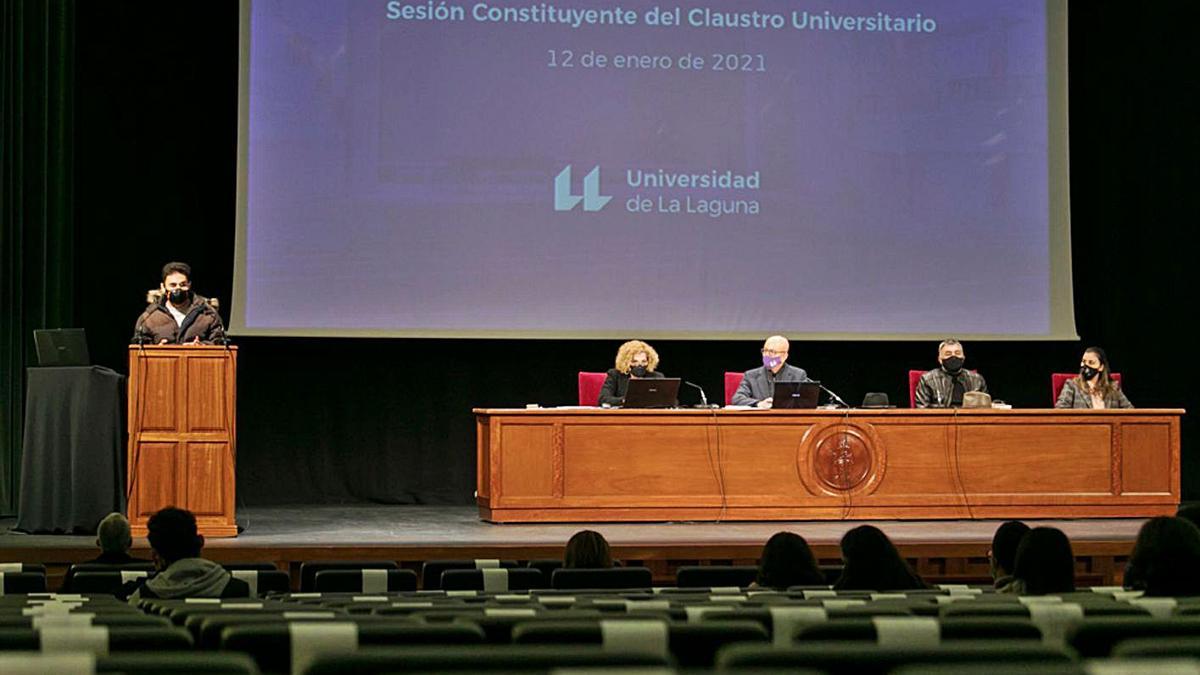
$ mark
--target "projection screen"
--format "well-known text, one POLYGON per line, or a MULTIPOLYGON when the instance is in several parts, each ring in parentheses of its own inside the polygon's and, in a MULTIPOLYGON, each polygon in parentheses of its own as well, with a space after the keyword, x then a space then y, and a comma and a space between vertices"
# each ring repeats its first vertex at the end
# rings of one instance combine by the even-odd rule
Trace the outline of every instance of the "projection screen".
POLYGON ((778 332, 799 339, 1075 339, 1070 267, 1065 1, 866 0, 717 2, 429 2, 341 0, 242 0, 237 237, 232 332, 239 335, 586 338, 755 338, 778 332))

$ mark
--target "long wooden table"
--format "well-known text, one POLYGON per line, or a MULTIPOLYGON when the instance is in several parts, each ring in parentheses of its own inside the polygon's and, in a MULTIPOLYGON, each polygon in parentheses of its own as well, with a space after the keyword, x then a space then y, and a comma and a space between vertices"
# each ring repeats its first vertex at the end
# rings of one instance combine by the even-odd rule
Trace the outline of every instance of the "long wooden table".
POLYGON ((775 410, 618 410, 554 408, 548 409, 477 409, 477 497, 481 518, 495 522, 586 522, 617 521, 905 519, 1131 517, 1173 514, 1180 500, 1180 420, 1183 409, 1094 410, 775 410))

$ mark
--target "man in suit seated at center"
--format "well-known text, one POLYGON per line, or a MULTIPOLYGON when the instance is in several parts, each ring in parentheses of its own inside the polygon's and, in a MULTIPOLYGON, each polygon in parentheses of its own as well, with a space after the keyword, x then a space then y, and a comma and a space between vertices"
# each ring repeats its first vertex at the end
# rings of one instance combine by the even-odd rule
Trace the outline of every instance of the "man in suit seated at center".
POLYGON ((805 382, 809 379, 804 369, 786 364, 789 350, 789 342, 785 337, 776 335, 767 338, 761 350, 763 366, 746 371, 741 383, 731 400, 732 405, 766 408, 772 407, 775 382, 805 382))

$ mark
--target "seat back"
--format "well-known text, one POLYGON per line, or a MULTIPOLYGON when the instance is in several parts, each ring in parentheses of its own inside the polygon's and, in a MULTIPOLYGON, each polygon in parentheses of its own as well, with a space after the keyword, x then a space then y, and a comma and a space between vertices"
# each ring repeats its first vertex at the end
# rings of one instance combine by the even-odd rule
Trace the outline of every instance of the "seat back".
POLYGON ((551 578, 551 587, 555 589, 587 589, 652 588, 652 572, 646 567, 625 567, 619 568, 585 569, 571 569, 563 568, 554 571, 551 578))
POLYGON ((143 569, 124 570, 120 569, 98 570, 78 571, 71 578, 71 592, 83 594, 99 594, 114 595, 120 592, 125 583, 149 577, 151 572, 143 569))
POLYGON ((667 659, 646 654, 607 652, 600 647, 573 645, 464 645, 449 650, 442 647, 379 647, 363 648, 352 654, 316 657, 307 675, 369 675, 400 672, 486 671, 542 672, 560 668, 610 668, 631 666, 662 667, 669 665, 667 659))
POLYGON ((888 673, 905 664, 926 663, 966 663, 983 661, 1007 663, 1019 662, 1068 663, 1073 659, 1067 650, 1027 640, 993 640, 989 641, 962 641, 928 647, 916 646, 885 646, 853 641, 816 641, 799 643, 789 646, 730 645, 720 650, 717 659, 718 669, 757 668, 812 668, 831 674, 888 673))
MULTIPOLYGON (((1052 373, 1052 388, 1051 405, 1053 406, 1057 401, 1066 382, 1078 376, 1078 373, 1052 373)), ((1113 372, 1111 375, 1112 379, 1120 386, 1122 382, 1120 373, 1113 372)))
POLYGON ((271 593, 287 593, 290 589, 290 577, 288 573, 277 569, 246 569, 238 568, 232 569, 226 568, 234 578, 246 582, 250 590, 249 596, 253 598, 262 596, 271 593))
POLYGON ((476 626, 462 623, 444 623, 436 625, 417 624, 403 619, 383 620, 367 622, 341 621, 313 621, 237 624, 226 627, 221 634, 220 651, 249 653, 263 672, 303 672, 306 665, 319 656, 334 654, 350 654, 364 647, 387 645, 462 645, 481 644, 484 632, 476 626))
POLYGON ((9 595, 19 595, 33 593, 43 593, 47 591, 46 577, 45 573, 33 572, 0 572, 0 596, 9 595))
POLYGON ((733 397, 744 378, 744 372, 732 372, 726 371, 724 374, 724 383, 725 405, 731 405, 733 397))
POLYGON ((916 408, 915 391, 922 375, 926 371, 918 370, 908 370, 908 388, 910 399, 910 408, 916 408))
POLYGON ((604 382, 607 376, 606 373, 601 373, 580 371, 578 374, 578 404, 582 406, 595 406, 599 405, 599 395, 603 387, 604 382))
POLYGON ((396 569, 400 566, 394 561, 385 561, 373 560, 371 561, 313 561, 302 563, 300 571, 301 579, 300 590, 305 593, 314 591, 315 578, 317 573, 324 570, 350 570, 373 569, 396 569))
POLYGON ((745 588, 756 580, 758 572, 757 566, 680 566, 677 571, 676 576, 677 588, 697 588, 732 587, 745 588))
POLYGON ((517 567, 517 561, 492 559, 455 559, 451 560, 426 560, 422 566, 421 579, 423 590, 437 590, 442 588, 441 583, 443 573, 448 570, 470 570, 494 568, 503 568, 508 569, 517 567))
POLYGON ((440 585, 443 590, 474 590, 490 592, 516 591, 547 588, 545 577, 541 571, 533 568, 498 568, 496 569, 449 569, 443 572, 440 585))
POLYGON ((321 570, 315 573, 313 591, 323 593, 342 592, 363 593, 414 592, 417 587, 417 575, 413 570, 401 569, 333 569, 321 570))

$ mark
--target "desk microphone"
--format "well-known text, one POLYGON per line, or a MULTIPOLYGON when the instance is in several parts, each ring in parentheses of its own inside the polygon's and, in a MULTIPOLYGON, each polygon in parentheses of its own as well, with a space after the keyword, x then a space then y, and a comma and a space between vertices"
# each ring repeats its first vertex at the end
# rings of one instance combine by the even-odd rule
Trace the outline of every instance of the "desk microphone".
POLYGON ((822 384, 817 383, 821 390, 825 392, 836 402, 846 409, 851 407, 839 396, 834 392, 822 384))
POLYGON ((710 406, 703 388, 696 384, 685 380, 681 381, 685 384, 695 388, 699 391, 702 403, 700 407, 707 408, 711 408, 716 406, 710 406))

